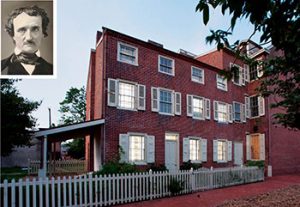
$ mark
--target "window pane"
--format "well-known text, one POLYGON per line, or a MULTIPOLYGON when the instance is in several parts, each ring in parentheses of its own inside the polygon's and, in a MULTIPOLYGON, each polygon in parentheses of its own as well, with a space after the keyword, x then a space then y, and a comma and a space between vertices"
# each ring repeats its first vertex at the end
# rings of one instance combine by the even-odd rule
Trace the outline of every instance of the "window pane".
POLYGON ((254 97, 250 97, 250 103, 251 117, 255 117, 259 115, 258 99, 258 97, 256 96, 254 97))
POLYGON ((199 82, 203 82, 203 71, 199 69, 192 67, 192 80, 199 82))
POLYGON ((128 109, 134 109, 135 107, 135 85, 131 84, 125 83, 120 82, 119 85, 119 103, 119 107, 125 108, 128 109))
POLYGON ((226 142, 224 141, 218 141, 218 148, 217 146, 218 150, 217 148, 218 152, 218 160, 221 161, 226 161, 226 142))
POLYGON ((172 113, 172 93, 168 91, 160 90, 160 112, 167 113, 172 113))
POLYGON ((203 99, 193 97, 193 116, 195 117, 202 118, 203 116, 203 99))
POLYGON ((234 107, 235 117, 234 116, 235 120, 236 121, 241 121, 241 105, 238 103, 234 103, 234 107))
POLYGON ((173 74, 173 60, 165 58, 160 56, 160 64, 159 69, 161 72, 170 73, 168 74, 173 74))
POLYGON ((217 88, 224 90, 226 90, 227 80, 228 79, 224 78, 221 76, 217 74, 217 88))
POLYGON ((222 103, 219 103, 218 106, 218 121, 223 122, 227 122, 227 105, 222 103))
POLYGON ((119 50, 120 54, 119 53, 120 57, 120 60, 126 62, 134 64, 136 63, 136 48, 128 46, 129 45, 120 44, 120 52, 119 50))
POLYGON ((199 160, 200 160, 200 140, 195 139, 191 139, 189 140, 190 150, 190 160, 194 161, 199 160))
POLYGON ((129 139, 129 161, 144 161, 145 157, 145 146, 144 137, 142 136, 130 136, 129 139))

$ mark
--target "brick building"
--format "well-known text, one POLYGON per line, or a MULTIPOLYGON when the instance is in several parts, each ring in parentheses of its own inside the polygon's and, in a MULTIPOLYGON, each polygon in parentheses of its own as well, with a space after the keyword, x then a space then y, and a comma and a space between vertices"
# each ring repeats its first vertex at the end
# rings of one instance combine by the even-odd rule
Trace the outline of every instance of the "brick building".
MULTIPOLYGON (((104 119, 105 123, 101 129, 86 138, 86 156, 90 170, 98 170, 102 164, 112 159, 118 154, 120 145, 123 152, 121 156, 122 161, 134 163, 140 166, 145 166, 151 163, 164 164, 170 170, 178 169, 181 164, 188 161, 201 164, 205 167, 224 167, 244 164, 248 160, 265 160, 265 165, 275 174, 300 171, 300 162, 297 158, 300 145, 299 132, 292 132, 280 127, 275 128, 271 123, 271 116, 274 112, 267 107, 273 98, 266 99, 256 94, 255 89, 259 82, 259 78, 262 74, 259 68, 250 68, 240 60, 236 59, 233 52, 226 48, 220 51, 215 50, 200 56, 196 56, 182 49, 178 53, 165 49, 163 45, 150 40, 146 42, 103 27, 103 32, 97 32, 96 41, 96 49, 91 51, 87 87, 87 120, 104 119), (230 82, 217 73, 223 69, 229 67, 233 63, 239 70, 230 82)), ((251 42, 244 42, 241 46, 252 58, 261 59, 268 58, 270 52, 251 42)))

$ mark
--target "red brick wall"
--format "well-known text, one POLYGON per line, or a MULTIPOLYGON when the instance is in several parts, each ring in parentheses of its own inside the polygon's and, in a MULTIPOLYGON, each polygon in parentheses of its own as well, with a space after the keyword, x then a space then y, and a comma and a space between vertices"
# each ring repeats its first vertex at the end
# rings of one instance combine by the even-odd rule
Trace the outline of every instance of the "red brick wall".
POLYGON ((220 51, 214 50, 216 51, 213 51, 207 54, 203 55, 199 57, 197 57, 197 61, 198 60, 202 62, 206 63, 220 69, 224 69, 223 60, 223 54, 222 56, 223 51, 222 50, 220 51))
MULTIPOLYGON (((212 162, 213 153, 212 140, 215 138, 221 138, 235 141, 243 141, 245 145, 245 132, 248 124, 243 123, 225 124, 216 123, 213 119, 213 100, 223 101, 229 103, 233 101, 238 101, 244 103, 244 99, 245 87, 236 86, 229 82, 228 87, 229 93, 216 89, 216 72, 205 68, 200 62, 198 65, 192 64, 184 59, 175 58, 175 77, 163 74, 158 72, 158 54, 173 58, 169 52, 163 53, 159 53, 156 51, 130 42, 126 42, 132 45, 138 47, 138 61, 139 66, 135 66, 117 61, 117 42, 119 37, 107 36, 107 44, 108 46, 106 56, 106 78, 117 78, 136 82, 146 85, 146 111, 136 111, 121 110, 111 107, 106 106, 105 111, 105 125, 106 139, 105 146, 106 152, 104 161, 108 161, 118 153, 119 133, 136 132, 145 133, 156 136, 156 162, 164 165, 164 158, 165 132, 172 132, 179 133, 180 139, 180 160, 182 163, 182 141, 183 137, 192 136, 199 136, 208 140, 208 162, 204 165, 208 167, 213 166, 221 167, 225 165, 217 164, 212 162), (182 116, 171 116, 161 115, 151 111, 151 86, 156 87, 162 87, 174 90, 181 93, 182 97, 182 116), (211 99, 211 119, 204 121, 195 120, 186 116, 186 93, 205 97, 211 99), (191 66, 193 65, 205 69, 205 85, 195 83, 191 81, 191 66)), ((125 39, 121 41, 126 43, 125 39)), ((108 83, 105 83, 106 88, 108 83)), ((230 161, 229 165, 233 164, 230 161)))

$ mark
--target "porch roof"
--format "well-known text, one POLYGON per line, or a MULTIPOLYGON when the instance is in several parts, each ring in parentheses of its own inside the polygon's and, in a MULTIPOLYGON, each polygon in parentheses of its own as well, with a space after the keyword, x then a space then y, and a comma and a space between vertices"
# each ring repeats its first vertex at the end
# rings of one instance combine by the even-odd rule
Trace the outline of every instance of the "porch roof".
POLYGON ((47 136, 48 140, 55 141, 62 141, 73 138, 81 138, 94 132, 95 129, 105 123, 105 119, 98 119, 96 120, 88 121, 72 124, 61 126, 45 129, 34 132, 33 135, 34 138, 40 139, 46 136, 47 136))

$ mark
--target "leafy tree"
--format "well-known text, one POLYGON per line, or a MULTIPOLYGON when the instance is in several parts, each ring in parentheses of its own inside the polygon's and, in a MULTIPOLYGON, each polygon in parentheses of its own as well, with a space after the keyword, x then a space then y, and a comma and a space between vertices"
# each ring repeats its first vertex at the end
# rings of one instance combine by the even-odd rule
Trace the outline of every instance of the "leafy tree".
POLYGON ((80 89, 72 87, 67 91, 65 99, 61 102, 60 103, 60 107, 59 111, 62 115, 60 122, 63 124, 70 124, 74 123, 83 122, 85 119, 85 111, 86 107, 85 96, 85 90, 84 86, 80 88, 80 89))
MULTIPOLYGON (((59 111, 62 115, 60 122, 63 124, 71 124, 85 121, 85 112, 86 108, 85 95, 85 87, 77 88, 72 87, 67 91, 65 99, 61 102, 60 103, 60 107, 59 111)), ((69 148, 68 150, 68 154, 72 157, 78 159, 82 157, 84 157, 85 151, 85 143, 84 138, 78 138, 73 140, 73 141, 66 144, 69 148)))
POLYGON ((18 80, 6 79, 2 79, 1 82, 1 144, 1 156, 8 156, 13 150, 13 146, 19 146, 30 145, 31 136, 30 129, 34 127, 37 120, 31 116, 31 112, 37 109, 41 103, 41 102, 30 101, 23 97, 21 97, 18 91, 14 86, 14 83, 18 80))
MULTIPOLYGON (((237 19, 248 19, 254 26, 253 32, 249 39, 249 41, 256 32, 260 32, 260 45, 265 45, 271 43, 277 51, 282 51, 282 56, 272 57, 262 63, 262 67, 264 74, 261 84, 256 90, 266 97, 272 95, 278 98, 276 103, 272 104, 271 107, 277 107, 283 109, 283 111, 274 115, 278 123, 288 127, 300 129, 300 38, 300 0, 266 0, 262 1, 248 0, 200 0, 195 10, 203 13, 203 21, 206 25, 209 21, 209 9, 220 7, 223 15, 228 11, 231 18, 231 22, 227 31, 221 30, 211 31, 211 35, 206 38, 207 43, 215 42, 219 50, 225 46, 236 51, 236 56, 245 60, 249 65, 258 64, 241 53, 238 48, 239 40, 231 45, 228 40, 228 36, 232 35, 237 19)), ((236 69, 230 68, 227 70, 229 79, 231 73, 236 69)))

